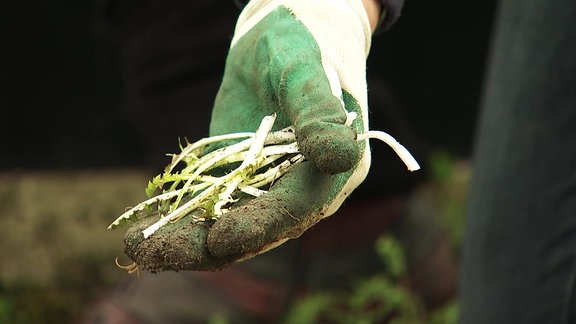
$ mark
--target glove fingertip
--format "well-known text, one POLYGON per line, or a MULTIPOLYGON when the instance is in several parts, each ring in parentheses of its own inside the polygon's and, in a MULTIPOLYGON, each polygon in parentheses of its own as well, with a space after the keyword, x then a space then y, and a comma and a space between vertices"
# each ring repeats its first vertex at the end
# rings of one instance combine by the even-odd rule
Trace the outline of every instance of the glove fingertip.
POLYGON ((152 272, 192 270, 197 271, 211 271, 223 268, 233 262, 235 258, 216 258, 209 253, 206 247, 206 237, 210 226, 203 223, 193 224, 170 223, 159 229, 156 233, 145 239, 141 231, 152 224, 154 220, 144 219, 130 228, 127 232, 125 238, 125 253, 138 264, 139 269, 152 272))
POLYGON ((325 123, 318 123, 302 129, 298 133, 298 142, 302 152, 306 158, 313 162, 320 171, 327 174, 335 174, 347 171, 354 167, 359 160, 361 155, 360 148, 356 140, 356 132, 350 127, 341 124, 325 123))

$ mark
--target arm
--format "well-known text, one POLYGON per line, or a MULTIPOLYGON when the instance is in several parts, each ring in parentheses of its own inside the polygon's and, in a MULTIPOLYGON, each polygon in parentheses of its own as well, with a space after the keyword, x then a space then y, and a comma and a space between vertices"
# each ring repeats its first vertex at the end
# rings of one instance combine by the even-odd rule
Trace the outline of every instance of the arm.
MULTIPOLYGON (((126 239, 126 252, 142 269, 154 271, 171 270, 214 270, 267 251, 290 239, 296 238, 321 220, 333 214, 364 179, 370 166, 370 151, 366 139, 358 139, 358 135, 368 131, 368 108, 365 69, 372 33, 377 27, 379 4, 374 0, 253 0, 244 9, 238 20, 226 63, 226 67, 220 89, 215 99, 210 127, 210 135, 216 135, 255 130, 263 117, 275 113, 277 117, 276 129, 293 126, 299 147, 306 160, 274 183, 266 194, 250 200, 243 200, 213 222, 195 223, 190 221, 169 223, 144 240, 140 232, 155 219, 144 219, 129 230, 126 239)), ((383 27, 392 17, 386 14, 383 27)))
POLYGON ((362 0, 365 9, 369 19, 371 28, 373 33, 375 31, 377 26, 380 19, 381 9, 381 5, 379 1, 377 0, 362 0))

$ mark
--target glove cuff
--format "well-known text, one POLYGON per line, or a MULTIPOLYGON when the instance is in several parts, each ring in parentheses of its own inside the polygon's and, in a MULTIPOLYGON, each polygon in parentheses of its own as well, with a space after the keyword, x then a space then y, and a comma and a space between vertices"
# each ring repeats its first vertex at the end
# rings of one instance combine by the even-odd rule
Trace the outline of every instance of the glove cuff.
MULTIPOLYGON (((342 34, 341 29, 354 30, 356 41, 360 41, 365 52, 365 56, 369 54, 372 33, 368 17, 361 0, 317 0, 313 1, 307 0, 251 0, 244 8, 238 19, 231 46, 241 37, 273 10, 280 6, 286 7, 301 21, 308 27, 313 34, 315 30, 331 28, 335 34, 342 34)), ((347 32, 343 34, 351 34, 347 32)))

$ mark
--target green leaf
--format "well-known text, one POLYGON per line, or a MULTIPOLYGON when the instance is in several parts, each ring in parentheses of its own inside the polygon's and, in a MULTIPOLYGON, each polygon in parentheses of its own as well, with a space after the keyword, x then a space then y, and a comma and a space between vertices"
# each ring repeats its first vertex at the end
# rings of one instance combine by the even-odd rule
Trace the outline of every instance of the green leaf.
POLYGON ((379 255, 386 268, 386 273, 395 279, 405 274, 406 270, 406 260, 403 249, 401 245, 397 240, 392 237, 388 235, 384 235, 377 240, 376 245, 376 251, 379 255))
POLYGON ((121 217, 117 218, 114 222, 109 225, 108 229, 114 229, 114 228, 128 224, 128 223, 136 221, 139 218, 135 215, 137 214, 135 212, 128 215, 121 217))
POLYGON ((336 295, 327 293, 316 293, 298 301, 293 307, 286 319, 284 323, 289 324, 308 324, 318 323, 323 316, 331 312, 330 310, 336 307, 338 303, 338 299, 336 295))
MULTIPOLYGON (((149 181, 145 190, 147 197, 150 198, 154 195, 154 192, 158 189, 158 185, 152 180, 153 181, 149 181)), ((157 177, 159 177, 158 175, 157 177)))

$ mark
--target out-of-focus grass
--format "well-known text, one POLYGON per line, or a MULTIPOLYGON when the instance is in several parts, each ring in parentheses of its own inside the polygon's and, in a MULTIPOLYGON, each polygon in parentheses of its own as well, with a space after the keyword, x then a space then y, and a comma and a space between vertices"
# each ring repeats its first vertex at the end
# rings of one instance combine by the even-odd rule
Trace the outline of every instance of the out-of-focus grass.
POLYGON ((146 172, 133 170, 106 171, 8 173, 0 174, 0 323, 64 323, 76 318, 85 305, 104 289, 111 286, 126 274, 114 265, 115 256, 123 257, 123 231, 107 231, 106 227, 131 203, 140 202, 145 196, 143 188, 149 176, 146 172))
POLYGON ((464 224, 469 191, 469 186, 471 178, 471 166, 469 160, 459 160, 445 152, 438 151, 430 155, 430 165, 432 169, 432 179, 423 194, 423 199, 428 199, 438 206, 438 212, 441 218, 441 222, 446 229, 452 241, 452 245, 458 252, 462 244, 464 233, 464 224))
MULTIPOLYGON (((118 269, 113 259, 118 255, 123 263, 130 263, 123 256, 123 229, 107 231, 107 227, 125 208, 146 198, 144 188, 151 175, 146 172, 137 170, 115 170, 111 171, 87 171, 16 173, 0 173, 0 323, 68 323, 76 320, 91 302, 126 276, 126 272, 118 269)), ((449 303, 432 314, 423 314, 419 298, 397 280, 398 274, 404 272, 406 266, 395 253, 401 251, 385 244, 380 246, 386 270, 380 277, 366 279, 364 287, 357 282, 352 295, 329 291, 321 292, 294 306, 292 318, 312 317, 331 309, 334 303, 350 302, 349 310, 362 310, 362 303, 356 305, 350 296, 364 296, 401 301, 398 306, 408 323, 423 316, 431 323, 455 323, 457 318, 457 300, 449 303), (389 289, 379 295, 369 294, 376 282, 389 289)), ((417 190, 412 205, 416 211, 423 209, 424 218, 437 217, 451 239, 451 246, 458 255, 462 234, 462 226, 471 166, 439 152, 431 158, 433 177, 429 183, 417 190)), ((349 314, 338 313, 341 319, 367 319, 368 314, 363 311, 349 314)))

